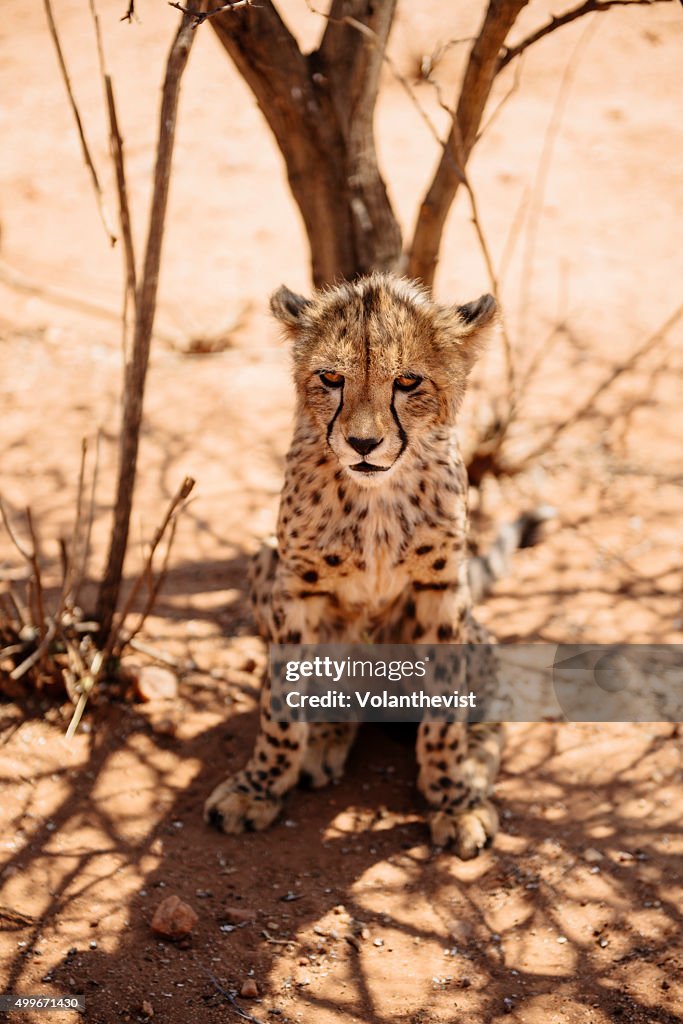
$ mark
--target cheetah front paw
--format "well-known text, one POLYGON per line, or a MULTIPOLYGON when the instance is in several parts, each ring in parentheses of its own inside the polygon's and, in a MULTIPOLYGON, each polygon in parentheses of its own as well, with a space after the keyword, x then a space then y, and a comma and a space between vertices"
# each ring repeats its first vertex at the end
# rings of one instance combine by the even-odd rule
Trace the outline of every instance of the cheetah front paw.
POLYGON ((262 830, 268 827, 278 815, 282 806, 281 798, 269 792, 256 789, 245 773, 241 772, 228 778, 212 791, 204 806, 204 819, 211 825, 227 834, 238 834, 245 831, 262 830))
POLYGON ((435 846, 440 847, 451 846, 460 859, 467 860, 475 858, 484 847, 490 844, 498 829, 498 814, 493 804, 487 800, 482 800, 464 812, 455 808, 439 810, 432 815, 430 823, 432 839, 435 846))

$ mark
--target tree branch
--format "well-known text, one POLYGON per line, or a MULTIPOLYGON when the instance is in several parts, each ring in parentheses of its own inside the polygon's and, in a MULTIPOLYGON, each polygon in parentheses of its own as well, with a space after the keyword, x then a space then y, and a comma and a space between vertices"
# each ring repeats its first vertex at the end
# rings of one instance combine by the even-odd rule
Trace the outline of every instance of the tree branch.
POLYGON ((83 125, 73 91, 70 78, 63 53, 51 5, 51 0, 44 0, 44 4, 50 33, 53 40, 60 69, 76 124, 85 163, 90 173, 100 216, 112 246, 116 244, 117 239, 108 213, 104 201, 104 197, 97 172, 88 145, 83 125))
POLYGON ((497 75, 512 61, 541 39, 558 29, 573 22, 587 14, 604 12, 615 6, 627 7, 646 6, 652 6, 657 3, 670 2, 670 0, 585 0, 585 2, 559 16, 552 16, 550 21, 532 33, 516 45, 509 47, 503 47, 496 71, 497 75))
MULTIPOLYGON (((150 218, 142 279, 138 290, 132 353, 126 369, 116 502, 107 564, 98 595, 96 617, 99 621, 101 638, 106 643, 109 637, 118 600, 129 530, 136 473, 145 384, 156 305, 162 245, 164 233, 181 80, 195 36, 190 13, 183 16, 168 56, 162 96, 150 218)), ((190 0, 190 12, 196 10, 196 0, 190 0)))
POLYGON ((193 28, 196 28, 205 21, 219 14, 250 6, 253 0, 230 0, 211 10, 203 12, 194 12, 174 0, 168 0, 170 6, 184 14, 191 15, 193 19, 193 28))
POLYGON ((464 167, 476 140, 478 130, 497 70, 500 51, 511 28, 528 0, 490 0, 479 34, 471 49, 461 88, 455 116, 435 174, 420 208, 409 252, 408 276, 420 279, 429 286, 433 284, 441 241, 447 216, 458 189, 464 178, 464 167))

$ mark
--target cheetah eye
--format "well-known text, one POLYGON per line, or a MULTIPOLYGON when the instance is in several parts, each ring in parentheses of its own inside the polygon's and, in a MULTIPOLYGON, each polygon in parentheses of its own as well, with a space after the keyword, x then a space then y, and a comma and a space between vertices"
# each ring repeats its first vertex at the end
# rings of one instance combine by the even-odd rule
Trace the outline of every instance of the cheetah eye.
POLYGON ((424 378, 415 375, 408 374, 406 375, 402 375, 396 378, 394 382, 396 388, 403 391, 411 391, 417 388, 424 378))
POLYGON ((339 388, 343 386, 345 378, 342 374, 332 371, 322 371, 318 374, 321 380, 328 388, 339 388))

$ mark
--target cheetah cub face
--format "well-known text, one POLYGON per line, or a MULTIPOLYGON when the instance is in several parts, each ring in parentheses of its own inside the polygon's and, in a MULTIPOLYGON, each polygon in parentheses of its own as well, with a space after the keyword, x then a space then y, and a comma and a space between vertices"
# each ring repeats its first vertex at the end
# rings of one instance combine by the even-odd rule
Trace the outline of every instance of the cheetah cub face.
POLYGON ((310 426, 331 449, 346 474, 362 487, 380 487, 422 452, 436 432, 453 423, 464 393, 468 376, 482 342, 482 328, 493 322, 496 302, 489 294, 465 306, 439 306, 416 284, 393 276, 375 274, 354 283, 345 283, 320 292, 309 300, 282 287, 271 298, 271 309, 292 337, 298 420, 307 419, 310 426))

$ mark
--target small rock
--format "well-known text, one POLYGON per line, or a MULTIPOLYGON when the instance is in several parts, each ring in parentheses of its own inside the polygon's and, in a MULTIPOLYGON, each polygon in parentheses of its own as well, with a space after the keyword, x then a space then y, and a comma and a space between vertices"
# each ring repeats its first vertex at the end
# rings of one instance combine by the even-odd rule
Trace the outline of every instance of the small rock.
POLYGON ((178 689, 178 682, 174 673, 168 669, 160 666, 149 665, 138 667, 129 667, 129 671, 133 678, 133 682, 136 694, 140 700, 146 703, 155 700, 172 700, 177 697, 178 689))
POLYGON ((464 944, 471 938, 471 927, 465 920, 455 919, 449 924, 449 933, 450 937, 464 944))
POLYGON ((155 735, 164 736, 172 738, 176 736, 178 729, 178 722, 168 715, 150 719, 150 724, 152 731, 155 735))
POLYGON ((222 915, 228 923, 236 925, 252 921, 256 918, 256 911, 245 908, 230 906, 224 908, 222 915))
POLYGON ((147 1000, 143 1000, 141 1007, 141 1011, 144 1016, 151 1018, 154 1016, 154 1010, 152 1004, 147 1000))
POLYGON ((594 848, 590 847, 583 851, 583 859, 588 863, 594 863, 604 860, 604 855, 600 851, 594 848))
POLYGON ((174 939, 181 938, 190 934, 198 921, 198 917, 194 910, 176 895, 172 895, 165 898, 156 909, 151 924, 152 930, 156 933, 167 938, 174 939))
POLYGON ((259 994, 259 989, 255 979, 248 978, 243 983, 240 990, 240 996, 244 998, 258 998, 259 994))

